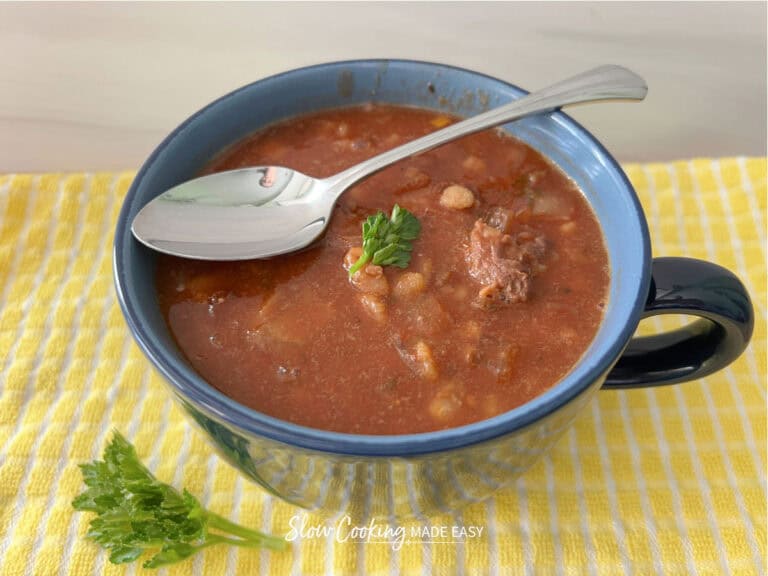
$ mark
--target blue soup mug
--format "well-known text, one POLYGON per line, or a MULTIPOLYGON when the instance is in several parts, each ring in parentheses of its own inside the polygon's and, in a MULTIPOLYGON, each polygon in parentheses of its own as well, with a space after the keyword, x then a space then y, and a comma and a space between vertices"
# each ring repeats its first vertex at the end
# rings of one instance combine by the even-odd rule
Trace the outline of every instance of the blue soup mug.
POLYGON ((309 510, 326 514, 345 513, 355 520, 380 516, 398 518, 451 511, 467 503, 484 499, 513 480, 553 444, 599 389, 670 384, 698 378, 719 370, 739 356, 748 343, 753 327, 753 309, 745 288, 733 274, 717 265, 687 258, 651 258, 647 225, 633 188, 613 157, 585 130, 561 111, 527 118, 502 127, 550 159, 578 184, 601 224, 612 272, 603 323, 583 357, 559 383, 533 400, 504 414, 465 426, 429 433, 382 436, 345 434, 304 427, 263 414, 235 402, 204 381, 187 362, 171 336, 159 308, 155 288, 155 254, 133 239, 129 227, 138 210, 156 195, 196 175, 216 153, 269 123, 317 110, 375 102, 415 106, 470 116, 522 96, 527 92, 505 82, 475 72, 439 64, 397 60, 364 60, 324 64, 291 71, 255 82, 218 99, 184 122, 160 144, 142 167, 126 196, 117 225, 114 247, 114 274, 119 300, 130 329, 145 354, 166 379, 178 400, 220 451, 240 471, 278 497, 309 510), (653 314, 691 314, 699 319, 679 329, 653 336, 632 338, 640 319, 653 314))

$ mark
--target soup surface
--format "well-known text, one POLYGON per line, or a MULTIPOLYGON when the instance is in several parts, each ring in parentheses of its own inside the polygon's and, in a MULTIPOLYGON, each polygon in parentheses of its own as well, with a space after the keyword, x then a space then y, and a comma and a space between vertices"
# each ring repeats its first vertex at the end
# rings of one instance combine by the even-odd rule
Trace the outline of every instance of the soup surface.
MULTIPOLYGON (((351 433, 384 434, 416 433, 458 426, 500 414, 537 396, 560 380, 580 358, 597 332, 607 295, 609 266, 598 223, 578 188, 557 168, 528 146, 497 131, 485 131, 401 162, 358 184, 341 197, 325 236, 308 250, 269 260, 237 262, 204 262, 162 256, 158 262, 157 285, 161 307, 178 345, 204 379, 237 401, 269 415, 311 427, 351 433), (348 269, 360 253, 362 221, 380 211, 390 214, 395 203, 413 213, 422 225, 407 268, 368 264, 350 277, 348 269)), ((224 151, 205 171, 210 172, 255 165, 284 165, 318 177, 326 177, 376 154, 451 123, 456 119, 428 111, 379 104, 319 113, 274 125, 224 151)))

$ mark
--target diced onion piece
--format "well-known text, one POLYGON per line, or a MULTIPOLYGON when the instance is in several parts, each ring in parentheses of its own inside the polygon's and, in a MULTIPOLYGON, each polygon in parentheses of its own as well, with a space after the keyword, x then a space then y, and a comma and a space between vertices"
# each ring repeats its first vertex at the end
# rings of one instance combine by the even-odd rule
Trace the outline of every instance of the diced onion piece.
POLYGON ((359 300, 370 317, 379 323, 385 323, 387 319, 387 307, 385 301, 379 296, 372 294, 359 294, 359 300))
POLYGON ((466 285, 461 284, 455 285, 449 284, 441 287, 440 290, 445 296, 450 297, 460 302, 466 302, 468 294, 468 289, 466 285))
POLYGON ((486 162, 482 159, 474 155, 469 155, 462 163, 462 167, 466 170, 473 173, 483 173, 486 169, 486 162))
POLYGON ((409 299, 422 293, 426 287, 426 282, 424 276, 418 272, 406 272, 400 275, 393 288, 393 294, 396 298, 409 299))
POLYGON ((438 371, 430 346, 421 340, 417 342, 415 349, 415 367, 421 376, 429 380, 436 380, 438 376, 438 371))
POLYGON ((566 220, 570 219, 573 211, 573 206, 569 200, 565 198, 548 194, 540 194, 535 197, 533 201, 532 214, 535 216, 544 216, 559 220, 566 220))
MULTIPOLYGON (((351 276, 350 281, 357 289, 363 293, 385 297, 389 294, 389 284, 381 266, 375 265, 369 262, 351 276)), ((345 254, 343 260, 344 269, 348 270, 354 265, 362 254, 362 247, 356 246, 349 249, 345 254)))
POLYGON ((406 167, 399 185, 395 190, 395 194, 403 194, 425 188, 430 185, 431 179, 429 175, 413 166, 406 167))
POLYGON ((412 333, 422 335, 437 335, 443 333, 450 325, 450 318, 438 299, 430 293, 424 293, 413 298, 407 308, 407 313, 409 327, 412 333))
POLYGON ((433 419, 439 422, 445 422, 451 419, 457 412, 463 404, 461 391, 460 387, 454 383, 448 383, 441 387, 430 402, 428 410, 433 419))
POLYGON ((421 272, 424 278, 425 283, 429 283, 432 275, 433 269, 433 265, 432 260, 428 258, 423 258, 421 265, 421 272))

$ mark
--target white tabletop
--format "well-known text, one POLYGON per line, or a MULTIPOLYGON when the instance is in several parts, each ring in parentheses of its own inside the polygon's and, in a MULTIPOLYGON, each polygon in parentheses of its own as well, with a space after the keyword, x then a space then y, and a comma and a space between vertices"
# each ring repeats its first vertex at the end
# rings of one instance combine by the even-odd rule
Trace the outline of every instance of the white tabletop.
POLYGON ((0 172, 136 169, 159 141, 182 120, 209 101, 244 84, 277 72, 325 61, 370 57, 392 57, 432 60, 475 69, 532 89, 602 63, 622 64, 645 76, 651 89, 642 105, 610 104, 577 108, 571 113, 597 135, 621 161, 667 160, 700 156, 765 155, 766 144, 766 3, 431 3, 258 3, 223 4, 80 4, 0 3, 0 172))

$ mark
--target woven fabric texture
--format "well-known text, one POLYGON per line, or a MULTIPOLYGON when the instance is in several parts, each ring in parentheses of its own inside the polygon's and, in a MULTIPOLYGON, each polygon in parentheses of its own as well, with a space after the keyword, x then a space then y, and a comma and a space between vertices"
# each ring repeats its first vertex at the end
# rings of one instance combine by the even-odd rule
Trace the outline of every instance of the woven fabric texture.
MULTIPOLYGON (((756 311, 756 330, 748 351, 727 369, 701 380, 670 387, 601 393, 552 451, 512 486, 488 501, 470 506, 452 516, 431 518, 431 526, 481 526, 481 537, 462 537, 450 545, 409 538, 399 551, 389 545, 341 540, 339 530, 297 539, 284 553, 215 547, 160 574, 336 574, 766 574, 766 158, 725 158, 624 166, 646 210, 655 255, 682 255, 714 261, 736 272, 750 291, 756 311)), ((84 538, 91 515, 74 512, 69 502, 83 488, 78 464, 99 457, 114 428, 122 431, 157 477, 197 494, 205 506, 240 523, 276 534, 286 533, 299 510, 271 497, 212 453, 203 435, 190 425, 133 341, 119 310, 112 281, 112 236, 121 201, 135 174, 131 173, 0 175, 0 575, 144 574, 140 566, 112 566, 103 550, 84 538)), ((669 318, 642 322, 640 332, 653 332, 677 321, 669 318)), ((322 527, 322 520, 309 516, 306 525, 322 527)))

